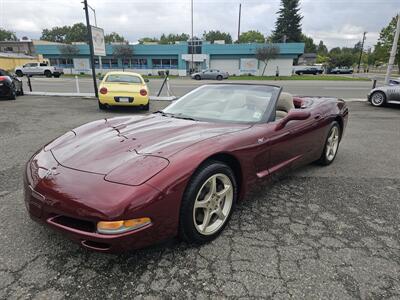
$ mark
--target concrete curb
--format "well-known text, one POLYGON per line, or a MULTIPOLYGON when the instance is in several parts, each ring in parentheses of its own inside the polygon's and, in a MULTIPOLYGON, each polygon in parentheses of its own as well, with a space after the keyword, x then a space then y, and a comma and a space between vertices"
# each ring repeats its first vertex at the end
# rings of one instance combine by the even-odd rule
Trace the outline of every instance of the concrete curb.
MULTIPOLYGON (((70 97, 77 97, 94 98, 96 94, 92 93, 71 93, 51 92, 25 92, 26 95, 43 96, 51 96, 70 97)), ((174 96, 150 96, 150 100, 161 101, 172 101, 178 98, 174 96)))

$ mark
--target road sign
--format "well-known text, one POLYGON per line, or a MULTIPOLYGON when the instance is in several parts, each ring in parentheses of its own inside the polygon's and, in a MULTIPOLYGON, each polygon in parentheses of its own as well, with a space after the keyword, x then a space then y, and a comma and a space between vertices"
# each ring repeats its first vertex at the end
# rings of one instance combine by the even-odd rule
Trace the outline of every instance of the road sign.
POLYGON ((104 35, 104 30, 101 28, 93 26, 91 26, 92 34, 93 45, 94 51, 94 55, 97 56, 106 56, 105 44, 104 35))

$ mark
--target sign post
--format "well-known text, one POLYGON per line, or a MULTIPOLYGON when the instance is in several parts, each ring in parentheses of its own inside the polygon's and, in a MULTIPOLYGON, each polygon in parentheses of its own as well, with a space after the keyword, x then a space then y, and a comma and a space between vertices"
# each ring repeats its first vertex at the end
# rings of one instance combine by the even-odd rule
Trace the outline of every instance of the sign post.
MULTIPOLYGON (((95 70, 94 57, 94 45, 92 31, 93 26, 90 26, 89 16, 87 0, 83 0, 84 6, 88 35, 88 37, 90 52, 90 57, 92 73, 94 87, 95 97, 98 98, 98 92, 96 74, 95 70)), ((96 47, 99 47, 100 42, 96 42, 96 47)), ((103 46, 104 44, 104 33, 103 35, 103 46)), ((98 37, 97 34, 96 37, 98 37)))

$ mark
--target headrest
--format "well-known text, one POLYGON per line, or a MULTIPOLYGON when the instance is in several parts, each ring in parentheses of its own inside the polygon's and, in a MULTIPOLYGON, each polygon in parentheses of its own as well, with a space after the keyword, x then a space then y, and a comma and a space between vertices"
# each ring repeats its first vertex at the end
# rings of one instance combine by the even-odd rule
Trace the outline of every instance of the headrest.
POLYGON ((294 109, 293 97, 290 93, 282 92, 279 97, 276 110, 284 111, 289 112, 290 109, 294 109))

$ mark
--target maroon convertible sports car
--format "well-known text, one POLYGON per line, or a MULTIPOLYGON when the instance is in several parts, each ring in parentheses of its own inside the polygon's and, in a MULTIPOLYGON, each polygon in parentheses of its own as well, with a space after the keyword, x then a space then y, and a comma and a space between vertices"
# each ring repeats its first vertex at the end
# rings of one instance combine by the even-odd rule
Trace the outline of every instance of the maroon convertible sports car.
POLYGON ((278 86, 242 84, 216 84, 202 86, 185 95, 162 111, 143 116, 126 116, 100 120, 83 125, 66 133, 39 150, 27 163, 25 178, 25 203, 31 217, 63 233, 86 248, 106 252, 114 252, 143 247, 177 235, 188 242, 202 243, 212 240, 223 230, 232 214, 236 202, 241 200, 252 185, 275 174, 316 161, 323 165, 328 165, 334 160, 348 119, 348 110, 344 101, 334 98, 310 97, 293 97, 278 86))

